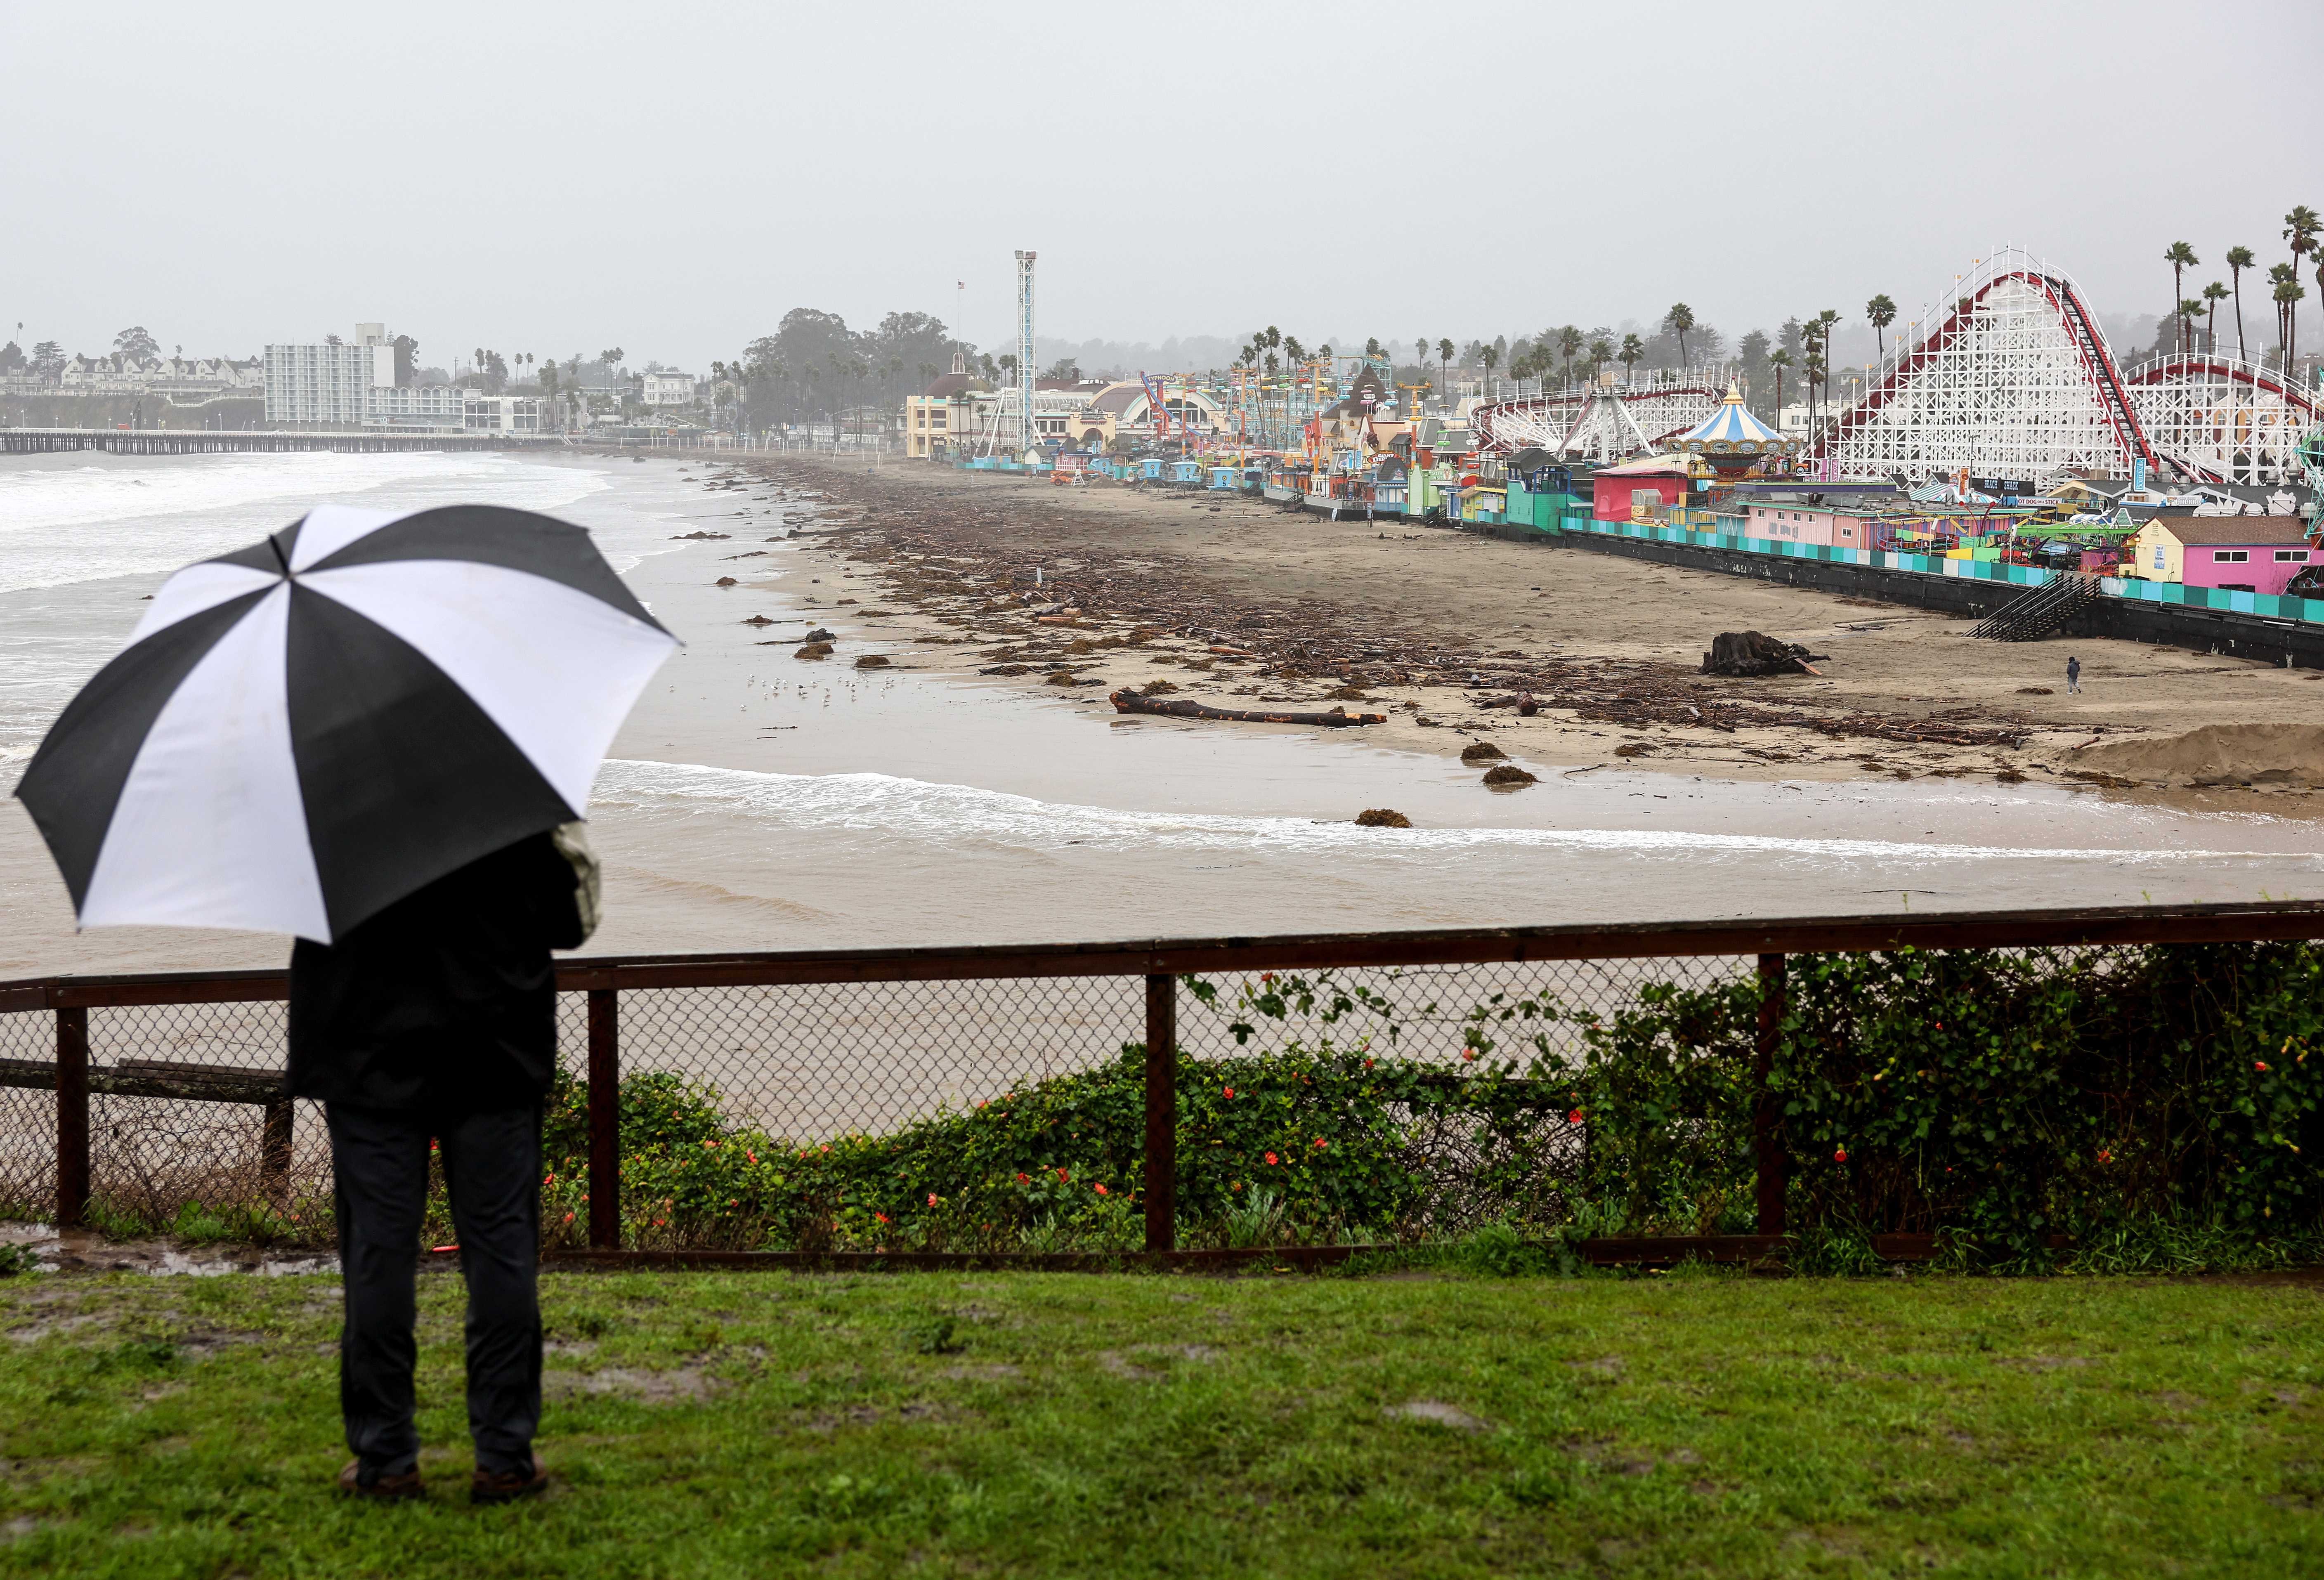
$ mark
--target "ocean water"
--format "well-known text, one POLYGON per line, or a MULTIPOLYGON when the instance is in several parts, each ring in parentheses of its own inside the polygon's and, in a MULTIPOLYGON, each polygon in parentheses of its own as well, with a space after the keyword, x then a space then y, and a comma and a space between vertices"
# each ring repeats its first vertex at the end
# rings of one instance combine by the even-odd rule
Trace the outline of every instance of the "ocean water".
MULTIPOLYGON (((616 740, 591 810, 608 867, 608 923, 594 947, 633 951, 1114 938, 1462 924, 1509 924, 2282 897, 2324 888, 2310 824, 2294 819, 2120 805, 2089 792, 1969 781, 1734 783, 1682 775, 1602 771, 1498 795, 1450 759, 1378 749, 1347 738, 1118 717, 1098 698, 1039 695, 978 679, 967 657, 890 642, 835 602, 840 573, 802 557, 791 532, 814 509, 771 488, 705 492, 710 465, 472 455, 16 458, 0 461, 0 779, 10 782, 60 707, 123 644, 152 588, 175 567, 251 542, 321 502, 401 509, 465 499, 544 510, 584 524, 650 606, 685 640, 616 740), (793 661, 788 649, 809 620, 840 632, 844 655, 880 650, 920 667, 868 671, 793 661), (1349 819, 1370 805, 1403 809, 1413 830, 1358 829, 1349 819)), ((282 940, 135 928, 75 934, 60 883, 19 808, 0 814, 0 975, 51 968, 153 968, 279 961, 282 940)))

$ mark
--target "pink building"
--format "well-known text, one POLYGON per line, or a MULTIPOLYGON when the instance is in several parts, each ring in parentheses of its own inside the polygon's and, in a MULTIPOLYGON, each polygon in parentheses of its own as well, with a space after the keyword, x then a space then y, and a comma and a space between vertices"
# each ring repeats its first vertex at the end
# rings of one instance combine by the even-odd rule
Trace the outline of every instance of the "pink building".
POLYGON ((1886 546, 1874 541, 1874 522, 1867 516, 1846 510, 1778 501, 1775 504, 1749 505, 1746 536, 1814 545, 1863 549, 1886 546))
POLYGON ((2318 558, 2302 520, 2289 515, 2227 517, 2157 516, 2142 528, 2134 543, 2135 573, 2150 579, 2281 596, 2287 582, 2318 558))

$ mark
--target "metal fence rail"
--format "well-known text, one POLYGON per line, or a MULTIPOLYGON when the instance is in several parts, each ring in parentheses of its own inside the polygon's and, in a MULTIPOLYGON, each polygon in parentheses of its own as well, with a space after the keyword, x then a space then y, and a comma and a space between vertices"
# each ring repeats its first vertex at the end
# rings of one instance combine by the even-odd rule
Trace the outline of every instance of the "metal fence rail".
MULTIPOLYGON (((1234 1057, 1237 1001, 1291 973, 1323 974, 1358 1002, 1327 1028, 1341 1049, 1394 1035, 1398 1058, 1443 1067, 1446 1081, 1474 1077, 1474 1007, 1532 1000, 1611 1017, 1652 981, 1705 984, 1755 972, 1766 988, 1758 1036, 1761 1076, 1776 1044, 1785 956, 1794 953, 2237 942, 2324 938, 2324 904, 2282 903, 1169 940, 1026 947, 574 958, 558 963, 560 1063, 588 1087, 587 1244, 601 1254, 623 1252, 620 1092, 623 1076, 662 1071, 716 1090, 725 1115, 801 1148, 851 1134, 879 1134, 1144 1050, 1141 1200, 1148 1252, 1176 1252, 1180 1062, 1234 1057)), ((284 971, 48 978, 0 985, 0 1215, 82 1224, 97 1199, 164 1223, 188 1206, 231 1199, 319 1203, 329 1194, 329 1153, 314 1105, 289 1099, 284 1082, 284 971)), ((1753 1255, 1784 1233, 1784 1160, 1764 1102, 1757 1115, 1756 1235, 1659 1242, 1663 1252, 1753 1255)), ((1571 1021, 1526 1025, 1526 1049, 1551 1068, 1575 1050, 1571 1021)))

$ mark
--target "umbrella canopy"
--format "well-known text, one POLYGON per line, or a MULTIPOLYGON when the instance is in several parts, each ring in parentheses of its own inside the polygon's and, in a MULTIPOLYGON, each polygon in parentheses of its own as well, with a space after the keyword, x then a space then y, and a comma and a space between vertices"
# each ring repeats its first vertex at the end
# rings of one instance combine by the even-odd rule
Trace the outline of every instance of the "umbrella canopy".
POLYGON ((596 771, 623 716, 677 642, 633 596, 580 529, 532 513, 486 506, 450 506, 407 513, 322 506, 258 545, 181 569, 161 587, 127 648, 93 678, 58 718, 16 788, 59 864, 83 925, 140 923, 259 929, 329 941, 392 901, 504 845, 581 817, 596 771))

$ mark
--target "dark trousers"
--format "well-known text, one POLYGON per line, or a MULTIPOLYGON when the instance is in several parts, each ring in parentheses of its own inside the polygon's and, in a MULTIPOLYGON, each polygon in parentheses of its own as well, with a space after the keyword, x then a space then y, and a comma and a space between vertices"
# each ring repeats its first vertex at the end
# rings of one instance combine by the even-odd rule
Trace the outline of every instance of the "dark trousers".
POLYGON ((341 1402, 348 1446, 368 1470, 397 1474, 414 1469, 419 1446, 414 1416, 416 1271, 427 1190, 430 1141, 439 1141, 468 1298, 466 1327, 466 1402, 477 1469, 498 1473, 529 1471, 540 1407, 541 1331, 536 1294, 542 1117, 539 1107, 478 1113, 403 1113, 327 1104, 346 1306, 341 1350, 341 1402))

